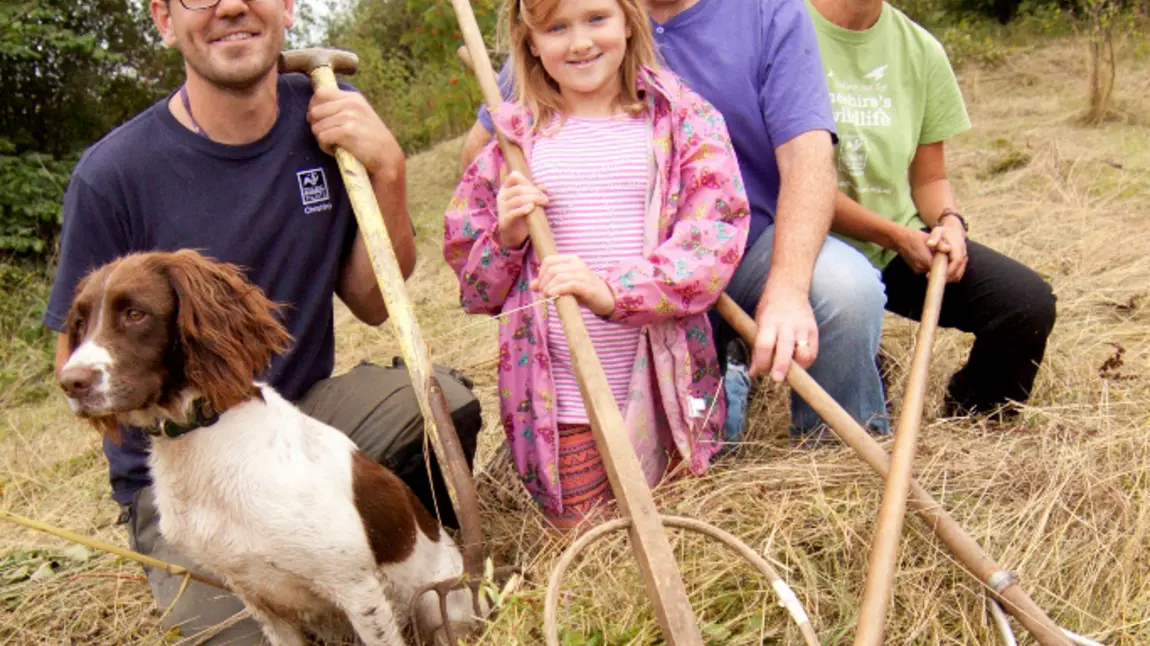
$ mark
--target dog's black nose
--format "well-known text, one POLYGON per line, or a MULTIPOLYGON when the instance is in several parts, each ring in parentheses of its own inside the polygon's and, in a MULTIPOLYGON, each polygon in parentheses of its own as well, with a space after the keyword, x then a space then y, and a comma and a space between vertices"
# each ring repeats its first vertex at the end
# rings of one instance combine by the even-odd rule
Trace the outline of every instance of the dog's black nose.
POLYGON ((101 375, 100 371, 94 368, 86 366, 72 366, 64 369, 60 374, 59 383, 68 396, 74 399, 82 399, 88 396, 99 382, 101 375))

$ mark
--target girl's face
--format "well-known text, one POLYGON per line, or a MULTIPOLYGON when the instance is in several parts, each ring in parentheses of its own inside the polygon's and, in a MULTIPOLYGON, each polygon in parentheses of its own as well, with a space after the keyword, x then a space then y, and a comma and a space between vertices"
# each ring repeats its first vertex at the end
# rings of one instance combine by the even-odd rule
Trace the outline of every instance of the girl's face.
POLYGON ((616 0, 561 0, 553 16, 538 29, 531 32, 531 52, 540 59, 545 70, 558 85, 572 113, 597 114, 611 109, 620 89, 620 71, 631 30, 616 0))

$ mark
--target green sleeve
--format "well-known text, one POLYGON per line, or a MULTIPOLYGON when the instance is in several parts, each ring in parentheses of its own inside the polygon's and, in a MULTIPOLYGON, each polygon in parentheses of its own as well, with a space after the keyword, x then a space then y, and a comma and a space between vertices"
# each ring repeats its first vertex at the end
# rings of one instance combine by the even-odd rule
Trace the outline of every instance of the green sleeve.
POLYGON ((921 145, 939 142, 959 134, 969 129, 971 125, 957 80, 944 49, 936 39, 929 38, 925 46, 926 64, 926 103, 923 124, 918 143, 921 145))

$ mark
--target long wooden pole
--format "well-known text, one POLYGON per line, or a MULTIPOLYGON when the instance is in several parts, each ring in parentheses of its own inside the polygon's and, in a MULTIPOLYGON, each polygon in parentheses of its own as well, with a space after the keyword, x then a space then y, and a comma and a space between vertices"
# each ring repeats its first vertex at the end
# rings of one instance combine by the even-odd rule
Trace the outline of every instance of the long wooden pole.
POLYGON ((947 277, 948 257, 946 253, 936 253, 932 261, 916 344, 896 432, 892 458, 871 550, 858 624, 854 642, 855 646, 877 646, 882 644, 887 611, 893 588, 893 580, 905 513, 918 433, 920 426, 929 365, 947 277))
MULTIPOLYGON (((466 572, 479 576, 483 570, 483 539, 478 517, 479 509, 478 496, 441 387, 432 367, 429 353, 425 344, 388 235, 367 174, 361 163, 340 147, 335 151, 344 182, 347 187, 388 311, 388 320, 395 331, 423 419, 426 433, 432 444, 460 526, 460 545, 466 572)), ((330 76, 330 84, 334 86, 335 80, 329 68, 318 68, 312 75, 330 76)))
MULTIPOLYGON (((445 398, 432 366, 429 353, 423 340, 398 262, 367 172, 362 163, 347 151, 337 146, 334 152, 376 278, 388 311, 388 320, 396 335, 423 419, 426 437, 430 439, 460 525, 460 545, 466 573, 480 577, 483 572, 483 548, 478 499, 471 473, 448 410, 445 398)), ((328 52, 321 50, 302 50, 281 54, 282 68, 295 71, 307 71, 315 88, 338 88, 328 52)))
MULTIPOLYGON (((664 636, 671 646, 702 646, 703 641, 667 536, 625 427, 623 418, 613 398, 601 365, 592 345, 576 299, 568 294, 556 300, 556 307, 571 350, 572 361, 595 440, 605 466, 612 489, 623 513, 631 518, 630 535, 632 548, 664 636)), ((502 103, 502 96, 469 0, 452 0, 473 69, 489 108, 493 110, 502 103)), ((544 212, 537 207, 527 218, 530 239, 540 260, 555 253, 557 249, 544 212)), ((510 168, 530 179, 530 173, 522 150, 507 140, 503 133, 497 132, 499 144, 510 168)))
MULTIPOLYGON (((1060 629, 1017 583, 1013 575, 1002 569, 930 494, 911 478, 909 506, 962 564, 987 586, 988 591, 1044 646, 1070 646, 1070 642, 1060 629)), ((891 458, 856 420, 819 386, 804 369, 793 363, 787 374, 787 382, 854 451, 884 479, 890 474, 891 458)), ((756 323, 725 293, 717 301, 716 310, 748 343, 753 343, 758 331, 756 323)))
POLYGON ((38 521, 21 516, 4 510, 0 510, 0 518, 89 547, 129 559, 150 567, 162 570, 176 576, 186 576, 198 582, 218 588, 224 591, 231 591, 225 584, 215 579, 188 569, 182 566, 162 561, 140 553, 113 545, 38 521))

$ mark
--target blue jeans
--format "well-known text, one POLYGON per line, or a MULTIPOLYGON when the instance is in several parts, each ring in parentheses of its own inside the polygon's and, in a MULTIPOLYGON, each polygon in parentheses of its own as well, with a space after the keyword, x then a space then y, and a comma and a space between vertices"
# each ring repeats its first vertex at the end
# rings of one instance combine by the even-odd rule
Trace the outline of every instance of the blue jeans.
MULTIPOLYGON (((808 372, 845 410, 876 434, 885 435, 891 433, 881 379, 875 363, 881 336, 886 297, 880 274, 861 253, 839 239, 828 236, 817 259, 812 278, 810 299, 818 327, 818 355, 808 372)), ((770 267, 774 243, 774 225, 766 229, 744 256, 726 290, 727 294, 749 314, 754 314, 765 286, 770 267)), ((825 431, 826 425, 810 406, 792 392, 792 435, 802 435, 825 431)), ((717 321, 715 325, 717 346, 722 353, 735 334, 725 322, 717 321)))

